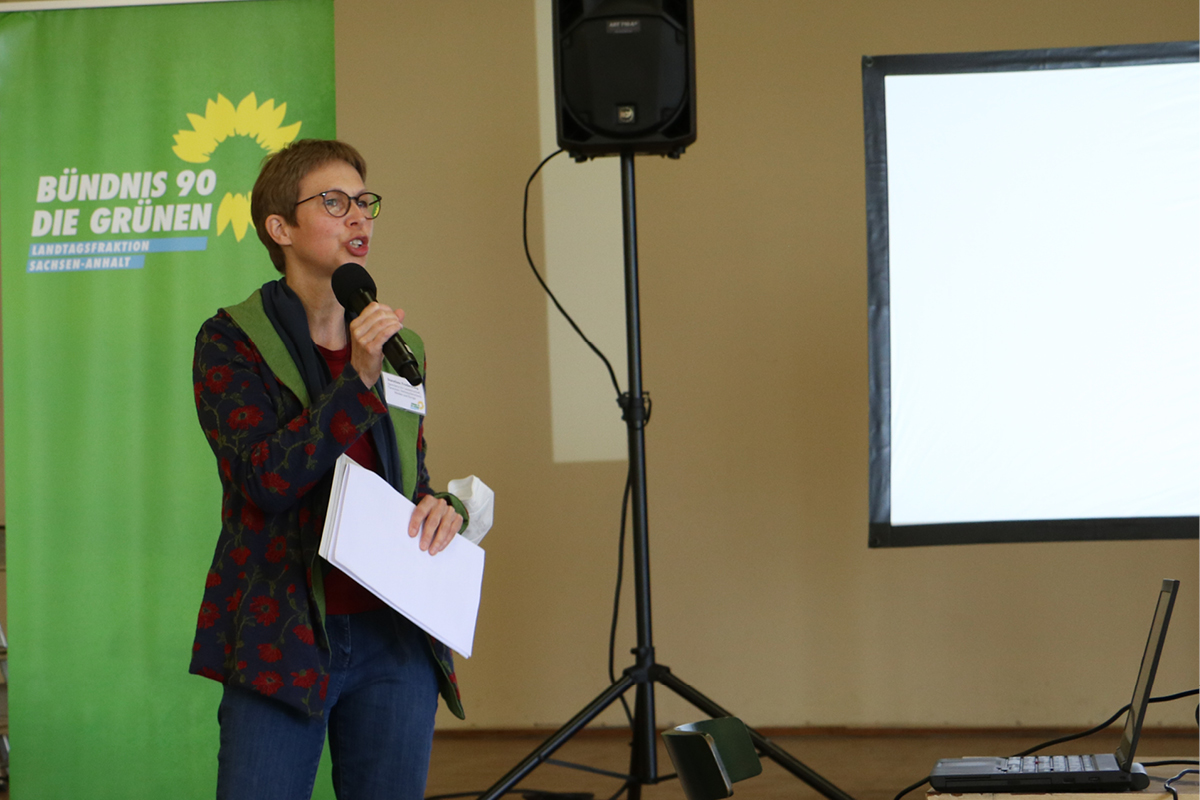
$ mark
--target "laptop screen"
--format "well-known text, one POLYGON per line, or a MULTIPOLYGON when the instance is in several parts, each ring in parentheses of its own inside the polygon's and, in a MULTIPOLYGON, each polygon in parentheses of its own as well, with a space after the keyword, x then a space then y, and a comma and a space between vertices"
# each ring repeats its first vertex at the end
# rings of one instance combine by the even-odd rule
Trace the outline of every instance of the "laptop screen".
POLYGON ((1179 582, 1175 580, 1164 580, 1162 586, 1139 672, 1121 741, 1115 755, 1121 769, 1129 771, 1132 765, 1137 743, 1146 711, 1155 674, 1164 643, 1166 632, 1179 582))

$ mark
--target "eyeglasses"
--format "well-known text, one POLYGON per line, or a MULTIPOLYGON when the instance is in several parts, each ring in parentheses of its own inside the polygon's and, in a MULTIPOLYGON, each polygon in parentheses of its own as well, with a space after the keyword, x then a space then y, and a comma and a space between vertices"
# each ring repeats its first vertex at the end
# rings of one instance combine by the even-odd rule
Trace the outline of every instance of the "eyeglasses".
POLYGON ((352 201, 370 220, 378 217, 381 207, 381 197, 375 193, 365 192, 355 197, 351 197, 343 191, 334 189, 326 191, 297 202, 297 206, 310 200, 321 198, 323 207, 332 216, 336 218, 344 217, 350 212, 352 201))

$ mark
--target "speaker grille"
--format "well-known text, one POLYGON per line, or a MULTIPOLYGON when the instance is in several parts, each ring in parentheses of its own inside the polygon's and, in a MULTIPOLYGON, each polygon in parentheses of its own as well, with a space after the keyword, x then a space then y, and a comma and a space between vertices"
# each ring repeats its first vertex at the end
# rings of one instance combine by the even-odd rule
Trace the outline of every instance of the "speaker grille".
POLYGON ((590 18, 578 24, 562 42, 563 96, 566 108, 576 119, 596 132, 614 137, 634 137, 658 130, 673 119, 686 100, 686 80, 687 48, 681 32, 662 17, 590 18))
POLYGON ((695 139, 694 94, 690 28, 691 0, 558 0, 555 4, 556 57, 555 61, 560 145, 575 154, 598 155, 632 150, 677 155, 695 139))

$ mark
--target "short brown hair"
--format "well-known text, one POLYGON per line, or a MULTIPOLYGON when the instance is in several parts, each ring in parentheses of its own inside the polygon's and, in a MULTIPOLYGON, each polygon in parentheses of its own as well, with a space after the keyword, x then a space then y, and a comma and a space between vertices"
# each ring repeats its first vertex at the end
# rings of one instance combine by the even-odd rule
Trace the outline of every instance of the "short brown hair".
POLYGON ((251 215, 259 238, 266 247, 277 270, 284 273, 285 263, 283 251, 266 230, 266 219, 272 215, 279 215, 292 225, 296 224, 296 205, 300 182, 311 171, 333 161, 344 161, 355 169, 364 181, 367 173, 366 163, 362 156, 353 146, 338 140, 302 139, 265 158, 251 195, 251 215))

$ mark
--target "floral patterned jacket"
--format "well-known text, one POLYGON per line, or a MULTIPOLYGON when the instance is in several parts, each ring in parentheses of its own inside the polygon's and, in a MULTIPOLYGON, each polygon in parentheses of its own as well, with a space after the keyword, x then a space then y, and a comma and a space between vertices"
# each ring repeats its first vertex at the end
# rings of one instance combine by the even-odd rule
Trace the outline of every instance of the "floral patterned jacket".
MULTIPOLYGON (((316 397, 310 398, 295 364, 264 311, 258 290, 246 302, 223 310, 203 324, 197 337, 193 369, 195 398, 201 427, 216 457, 222 490, 221 528, 200 609, 189 672, 241 685, 283 702, 311 716, 321 716, 328 679, 329 648, 324 631, 323 570, 317 553, 330 491, 333 464, 355 439, 385 417, 390 415, 399 449, 404 492, 413 501, 432 493, 424 463, 423 419, 418 415, 385 406, 378 389, 366 391, 351 365, 316 397)), ((430 637, 443 698, 456 717, 464 716, 449 648, 430 637)), ((424 364, 423 342, 406 328, 401 333, 420 364, 424 364)), ((438 492, 465 516, 462 504, 453 496, 438 492)))

